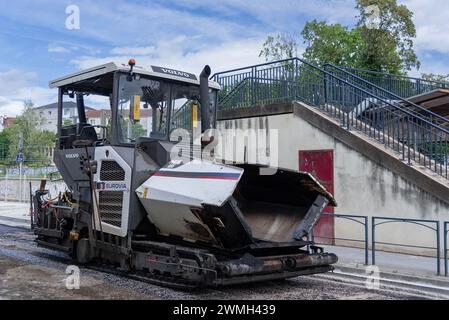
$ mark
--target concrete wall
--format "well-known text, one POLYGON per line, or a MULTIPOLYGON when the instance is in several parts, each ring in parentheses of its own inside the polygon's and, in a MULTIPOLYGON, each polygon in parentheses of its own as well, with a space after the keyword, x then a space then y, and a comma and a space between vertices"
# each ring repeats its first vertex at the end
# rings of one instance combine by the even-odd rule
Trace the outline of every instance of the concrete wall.
MULTIPOLYGON (((449 220, 449 204, 442 201, 437 197, 400 176, 399 174, 370 159, 333 136, 326 133, 295 113, 230 120, 219 121, 218 128, 231 130, 252 128, 264 131, 271 129, 277 129, 279 138, 279 167, 299 170, 299 150, 334 150, 334 195, 338 204, 335 213, 375 216, 438 220, 442 221, 449 220)), ((376 235, 377 241, 432 247, 436 246, 436 233, 425 228, 401 223, 379 226, 376 235)), ((361 226, 353 222, 340 219, 335 219, 335 237, 340 238, 354 238, 363 239, 363 230, 361 226)), ((218 148, 218 153, 230 154, 234 140, 240 135, 227 132, 218 148)), ((419 249, 410 249, 378 245, 378 248, 394 251, 430 255, 435 251, 419 249)), ((244 151, 240 147, 239 156, 241 161, 244 151)), ((338 244, 349 245, 349 242, 340 241, 338 244)), ((231 160, 226 155, 224 159, 231 160)), ((247 149, 251 153, 255 150, 247 149)))
MULTIPOLYGON (((40 185, 40 179, 34 179, 31 180, 27 179, 21 179, 2 178, 0 181, 0 201, 14 201, 29 202, 30 198, 30 187, 29 183, 31 182, 32 192, 38 189, 40 185)), ((47 181, 46 189, 50 191, 50 196, 54 198, 58 196, 59 192, 63 192, 66 190, 66 186, 64 182, 60 181, 56 182, 47 181)))

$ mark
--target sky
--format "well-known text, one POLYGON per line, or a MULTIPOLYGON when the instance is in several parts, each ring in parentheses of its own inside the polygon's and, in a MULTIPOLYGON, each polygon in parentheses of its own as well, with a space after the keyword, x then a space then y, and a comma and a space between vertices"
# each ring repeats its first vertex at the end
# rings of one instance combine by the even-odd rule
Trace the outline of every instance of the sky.
MULTIPOLYGON (((22 112, 24 100, 32 100, 36 106, 56 102, 56 91, 48 88, 48 81, 86 68, 112 61, 126 63, 131 56, 136 59, 138 65, 159 65, 199 74, 206 63, 212 67, 213 73, 264 62, 258 55, 267 36, 279 33, 290 33, 296 37, 300 45, 299 53, 304 49, 300 33, 306 22, 315 19, 352 27, 356 22, 355 0, 175 0, 16 0, 0 6, 0 116, 14 116, 22 112), (73 11, 67 9, 75 5, 79 10, 79 28, 67 28, 66 21, 73 22, 70 18, 73 11)), ((441 74, 449 74, 449 0, 398 0, 414 12, 413 19, 417 28, 416 51, 422 63, 421 70, 411 72, 415 76, 422 72, 431 72, 441 74)))

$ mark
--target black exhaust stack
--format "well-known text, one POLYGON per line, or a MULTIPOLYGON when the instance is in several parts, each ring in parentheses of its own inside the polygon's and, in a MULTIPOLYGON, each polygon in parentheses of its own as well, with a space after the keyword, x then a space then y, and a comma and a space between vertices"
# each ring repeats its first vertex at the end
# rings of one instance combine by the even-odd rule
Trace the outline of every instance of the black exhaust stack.
POLYGON ((200 75, 200 81, 201 117, 201 125, 202 133, 211 128, 211 123, 212 111, 210 110, 209 95, 209 78, 211 74, 211 69, 209 65, 206 65, 200 75))

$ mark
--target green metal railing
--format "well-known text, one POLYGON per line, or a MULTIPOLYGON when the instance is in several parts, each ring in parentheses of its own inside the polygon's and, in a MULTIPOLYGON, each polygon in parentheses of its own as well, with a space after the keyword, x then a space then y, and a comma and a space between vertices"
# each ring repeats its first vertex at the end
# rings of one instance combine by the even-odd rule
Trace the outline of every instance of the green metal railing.
MULTIPOLYGON (((54 147, 46 145, 25 145, 22 150, 23 156, 23 164, 31 166, 44 166, 52 163, 53 153, 54 147)), ((2 144, 0 147, 0 164, 6 165, 17 164, 17 156, 18 150, 13 148, 8 144, 2 144)))
POLYGON ((224 88, 219 100, 219 110, 239 108, 248 108, 259 105, 287 102, 297 100, 319 109, 329 114, 340 122, 343 127, 349 130, 355 129, 364 132, 371 137, 402 154, 402 159, 409 164, 415 161, 448 179, 449 130, 438 123, 434 118, 430 118, 413 110, 408 110, 387 98, 367 88, 327 70, 314 66, 298 58, 294 58, 217 73, 212 77, 224 88))
POLYGON ((441 88, 449 88, 449 83, 445 82, 431 81, 423 79, 379 72, 360 69, 347 67, 340 67, 372 83, 398 95, 403 98, 407 98, 441 88))
POLYGON ((190 101, 190 100, 185 103, 177 110, 175 112, 172 118, 172 121, 171 130, 176 130, 174 129, 182 128, 187 130, 191 130, 192 128, 192 107, 193 101, 190 101))
POLYGON ((449 126, 449 119, 433 112, 430 110, 424 107, 398 95, 398 94, 376 84, 371 82, 355 73, 349 72, 350 69, 332 65, 327 63, 324 67, 325 70, 357 86, 365 89, 376 96, 389 100, 390 103, 394 104, 399 108, 404 108, 418 116, 424 117, 434 124, 447 127, 449 126))

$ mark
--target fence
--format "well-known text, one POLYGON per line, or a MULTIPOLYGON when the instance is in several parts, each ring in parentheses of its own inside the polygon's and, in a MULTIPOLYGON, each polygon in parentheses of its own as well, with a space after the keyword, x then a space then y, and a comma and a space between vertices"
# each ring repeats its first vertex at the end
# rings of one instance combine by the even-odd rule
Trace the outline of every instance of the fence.
POLYGON ((219 107, 222 110, 238 108, 249 108, 259 105, 289 102, 296 100, 302 101, 325 112, 340 122, 342 126, 348 130, 355 130, 362 131, 370 137, 401 154, 403 160, 410 164, 415 161, 449 180, 448 160, 449 140, 449 128, 440 125, 441 120, 430 113, 420 114, 402 107, 383 96, 379 96, 375 92, 326 70, 310 64, 297 58, 293 58, 214 74, 213 79, 221 84, 223 90, 220 96, 219 107))
POLYGON ((447 277, 449 272, 448 267, 448 240, 447 238, 449 230, 448 231, 449 222, 447 221, 445 222, 444 223, 444 234, 443 232, 444 242, 444 262, 445 276, 447 277))
MULTIPOLYGON (((331 238, 319 236, 320 239, 337 240, 361 243, 365 244, 364 245, 365 259, 365 265, 369 265, 369 250, 368 227, 368 216, 351 215, 333 214, 323 213, 322 216, 326 216, 331 217, 343 219, 347 220, 352 221, 362 226, 364 230, 364 240, 359 239, 337 238, 335 237, 331 238)), ((315 225, 311 231, 311 238, 312 242, 315 242, 315 225)))
MULTIPOLYGON (((390 103, 395 105, 399 108, 405 108, 410 112, 419 117, 424 117, 430 122, 440 126, 448 126, 449 119, 433 112, 431 110, 413 102, 407 99, 411 96, 403 97, 394 91, 388 86, 384 85, 384 86, 368 81, 365 77, 361 77, 358 73, 349 72, 347 68, 338 67, 327 63, 323 68, 327 71, 353 84, 365 89, 369 92, 373 94, 389 101, 390 103)), ((444 85, 448 86, 449 86, 449 83, 444 85)))
POLYGON ((433 81, 417 78, 391 74, 348 67, 340 67, 366 80, 398 95, 403 98, 411 97, 417 95, 439 88, 449 88, 449 82, 443 82, 433 81))
MULTIPOLYGON (((42 145, 24 145, 22 150, 23 162, 24 165, 33 166, 46 166, 51 165, 53 161, 52 158, 53 158, 54 146, 42 145)), ((9 165, 17 163, 18 152, 18 148, 9 144, 0 144, 0 163, 5 165, 9 165)))
MULTIPOLYGON (((440 265, 441 255, 440 221, 434 220, 413 219, 386 217, 371 217, 371 229, 368 224, 369 216, 336 214, 327 214, 323 214, 323 216, 333 217, 352 221, 362 226, 364 235, 364 239, 352 239, 336 237, 316 237, 314 233, 315 226, 312 228, 310 238, 309 238, 313 243, 320 244, 319 242, 315 242, 316 238, 324 239, 339 240, 350 242, 363 243, 363 249, 364 253, 365 265, 369 265, 369 251, 371 250, 371 264, 376 265, 376 253, 378 250, 376 245, 386 245, 396 247, 404 247, 409 248, 434 250, 436 253, 436 274, 441 276, 441 269, 440 265), (435 241, 436 245, 433 247, 422 245, 415 245, 400 243, 380 241, 377 240, 376 231, 382 225, 390 224, 393 223, 403 223, 416 225, 423 228, 431 231, 435 233, 435 241), (369 228, 371 231, 371 249, 369 244, 369 228)), ((449 245, 448 241, 449 229, 449 221, 444 223, 444 228, 443 232, 444 238, 443 248, 444 272, 445 276, 449 276, 449 245)))
POLYGON ((440 222, 433 220, 426 220, 412 219, 398 218, 376 217, 372 217, 372 264, 375 265, 376 244, 391 245, 402 247, 427 249, 436 250, 437 268, 437 275, 441 275, 440 268, 440 222), (376 241, 376 227, 390 223, 408 223, 417 225, 431 230, 436 233, 436 247, 420 246, 406 244, 402 244, 376 241), (435 225, 435 228, 428 225, 435 225), (380 220, 382 220, 382 222, 375 223, 380 220))

